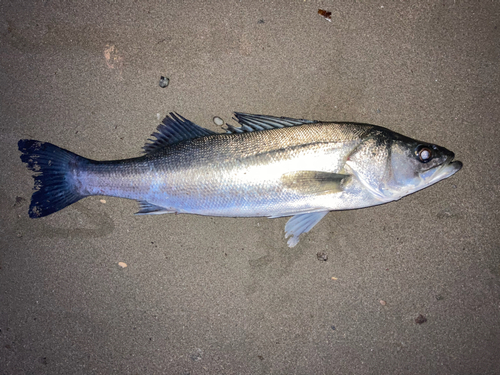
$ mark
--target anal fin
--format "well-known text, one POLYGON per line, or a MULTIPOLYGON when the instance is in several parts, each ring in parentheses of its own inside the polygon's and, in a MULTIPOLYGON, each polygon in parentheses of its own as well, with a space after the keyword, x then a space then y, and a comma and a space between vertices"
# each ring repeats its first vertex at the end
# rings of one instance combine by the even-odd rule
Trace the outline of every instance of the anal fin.
POLYGON ((299 241, 299 237, 302 233, 306 233, 314 227, 329 211, 319 211, 321 212, 316 212, 300 214, 294 216, 289 220, 285 226, 285 238, 289 238, 287 242, 289 247, 295 247, 299 241))
POLYGON ((138 215, 156 214, 175 213, 175 211, 170 210, 164 207, 153 204, 146 201, 138 201, 140 210, 135 214, 138 215))

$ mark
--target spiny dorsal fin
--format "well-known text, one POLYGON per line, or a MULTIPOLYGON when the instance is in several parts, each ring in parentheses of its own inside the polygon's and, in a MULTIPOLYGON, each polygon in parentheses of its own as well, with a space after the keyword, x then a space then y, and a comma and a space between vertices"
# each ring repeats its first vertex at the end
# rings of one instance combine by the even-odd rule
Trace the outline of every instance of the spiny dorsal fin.
POLYGON ((300 119, 296 119, 284 117, 277 117, 262 115, 257 115, 235 112, 235 116, 234 120, 238 122, 242 127, 237 127, 227 124, 227 133, 240 133, 257 131, 273 129, 317 123, 319 121, 300 119))
POLYGON ((153 132, 151 136, 156 138, 156 140, 152 139, 148 139, 148 141, 143 148, 146 153, 151 153, 156 151, 159 149, 172 145, 185 140, 197 138, 205 136, 218 134, 210 130, 201 127, 188 120, 176 113, 171 112, 162 122, 157 128, 157 132, 153 132))

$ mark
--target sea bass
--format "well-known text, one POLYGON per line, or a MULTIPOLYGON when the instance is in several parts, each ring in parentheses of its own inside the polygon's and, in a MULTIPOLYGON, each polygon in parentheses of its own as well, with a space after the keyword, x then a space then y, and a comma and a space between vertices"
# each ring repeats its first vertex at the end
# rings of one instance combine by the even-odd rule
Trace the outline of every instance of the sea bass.
POLYGON ((49 143, 24 139, 18 143, 22 161, 34 172, 35 188, 29 210, 29 217, 37 218, 49 215, 85 197, 96 195, 111 196, 137 200, 140 206, 139 214, 183 213, 216 216, 239 217, 276 217, 292 216, 285 226, 285 235, 291 248, 298 243, 300 234, 310 231, 329 211, 356 209, 378 205, 397 200, 449 177, 461 169, 462 163, 454 160, 454 153, 443 147, 415 140, 376 125, 345 122, 329 122, 235 113, 235 119, 241 126, 227 125, 226 133, 217 133, 199 126, 175 113, 170 113, 158 127, 144 147, 145 154, 139 157, 121 160, 99 161, 88 159, 49 143))

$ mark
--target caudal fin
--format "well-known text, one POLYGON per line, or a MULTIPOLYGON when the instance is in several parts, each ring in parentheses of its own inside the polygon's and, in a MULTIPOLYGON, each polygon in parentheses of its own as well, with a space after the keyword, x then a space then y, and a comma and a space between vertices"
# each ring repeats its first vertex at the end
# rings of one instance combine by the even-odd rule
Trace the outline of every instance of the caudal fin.
POLYGON ((18 148, 22 153, 21 160, 26 163, 28 168, 35 172, 34 176, 34 191, 29 210, 29 217, 36 218, 46 216, 60 210, 69 205, 76 202, 85 196, 78 192, 74 182, 73 176, 70 172, 81 165, 86 163, 87 159, 52 144, 33 140, 22 139, 18 143, 18 148))

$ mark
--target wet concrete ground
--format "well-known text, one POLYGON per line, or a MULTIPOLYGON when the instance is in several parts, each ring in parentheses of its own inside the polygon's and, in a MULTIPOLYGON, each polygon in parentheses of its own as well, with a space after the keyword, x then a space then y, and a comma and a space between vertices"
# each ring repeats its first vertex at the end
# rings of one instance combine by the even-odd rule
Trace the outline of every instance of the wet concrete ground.
POLYGON ((70 6, 52 2, 1 2, 0 7, 0 152, 2 160, 0 175, 0 374, 332 374, 498 374, 500 338, 499 153, 499 4, 455 1, 406 3, 382 2, 272 1, 163 2, 159 4, 130 2, 101 4, 83 1, 70 6), (176 111, 200 125, 218 132, 213 116, 229 121, 234 111, 303 118, 372 123, 450 148, 465 165, 454 177, 395 203, 363 210, 329 213, 294 249, 287 248, 283 229, 287 219, 235 219, 183 215, 135 216, 136 202, 93 196, 47 218, 32 220, 27 215, 33 180, 18 156, 17 141, 23 137, 48 141, 93 159, 116 159, 137 156, 149 135, 167 112, 176 111), (319 8, 331 11, 331 23, 317 14, 319 8), (167 88, 158 87, 161 75, 170 78, 167 88), (317 253, 326 253, 328 260, 318 259, 317 253), (417 325, 419 315, 427 320, 417 325))

